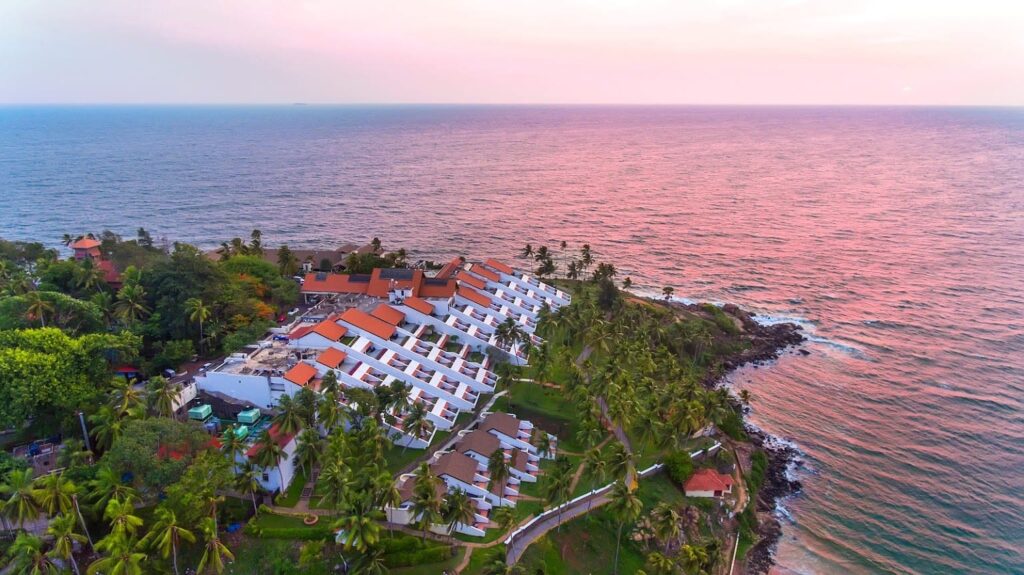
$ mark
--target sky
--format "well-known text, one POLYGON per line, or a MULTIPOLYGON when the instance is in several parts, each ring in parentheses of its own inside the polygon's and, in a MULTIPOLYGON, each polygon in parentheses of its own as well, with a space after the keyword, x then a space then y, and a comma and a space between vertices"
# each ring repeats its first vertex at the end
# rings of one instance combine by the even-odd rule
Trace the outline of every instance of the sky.
POLYGON ((1024 0, 423 0, 306 1, 236 0, 0 0, 0 103, 35 104, 88 103, 479 103, 1024 105, 1024 0))

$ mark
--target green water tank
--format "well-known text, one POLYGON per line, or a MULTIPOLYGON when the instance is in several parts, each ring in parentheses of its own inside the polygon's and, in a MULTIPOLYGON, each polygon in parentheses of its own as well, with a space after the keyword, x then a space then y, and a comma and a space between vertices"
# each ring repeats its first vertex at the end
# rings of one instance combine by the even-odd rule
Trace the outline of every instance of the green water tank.
POLYGON ((245 439, 250 433, 250 427, 247 425, 236 425, 234 432, 237 440, 241 440, 245 439))
POLYGON ((212 413, 212 407, 208 404, 202 404, 188 410, 188 418, 199 421, 203 421, 210 417, 212 413))
POLYGON ((237 416, 237 422, 245 424, 254 424, 260 419, 261 413, 259 409, 253 408, 239 412, 237 416))

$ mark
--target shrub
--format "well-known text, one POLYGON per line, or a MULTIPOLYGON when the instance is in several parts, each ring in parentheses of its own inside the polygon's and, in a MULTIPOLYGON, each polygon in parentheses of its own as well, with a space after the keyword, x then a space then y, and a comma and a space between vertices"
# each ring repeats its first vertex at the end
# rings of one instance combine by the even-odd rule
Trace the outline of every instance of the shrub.
POLYGON ((724 433, 731 438, 738 441, 743 441, 747 440, 747 435, 745 431, 742 417, 738 412, 730 410, 718 423, 718 428, 724 433))
POLYGON ((751 468, 748 474, 747 479, 749 494, 752 499, 756 496, 763 483, 765 474, 768 466, 768 458, 764 451, 759 450, 754 452, 751 457, 751 468))
POLYGON ((257 537, 267 539, 280 539, 301 540, 305 541, 314 540, 326 540, 333 537, 333 530, 328 526, 324 525, 320 525, 312 527, 262 527, 254 523, 249 523, 246 527, 246 532, 257 537))
POLYGON ((739 334, 740 330, 735 324, 732 318, 721 309, 713 304, 706 303, 701 306, 704 310, 713 316, 713 320, 717 327, 729 335, 735 335, 739 334))
POLYGON ((691 457, 688 453, 677 451, 666 456, 664 461, 666 470, 670 478, 680 486, 693 474, 693 465, 691 457))

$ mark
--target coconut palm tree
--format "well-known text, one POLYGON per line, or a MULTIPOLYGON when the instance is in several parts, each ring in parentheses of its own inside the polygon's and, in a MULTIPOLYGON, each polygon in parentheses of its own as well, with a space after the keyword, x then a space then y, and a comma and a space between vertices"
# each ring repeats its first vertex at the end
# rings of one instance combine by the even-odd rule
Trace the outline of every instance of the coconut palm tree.
POLYGON ((8 498, 3 503, 2 510, 5 517, 14 521, 18 526, 22 526, 26 523, 37 518, 40 514, 40 509, 33 494, 32 468, 8 471, 6 483, 0 484, 0 493, 8 498))
POLYGON ((499 447, 492 452, 488 459, 487 468, 490 477, 488 485, 488 490, 496 485, 501 487, 503 493, 505 484, 507 483, 510 473, 510 467, 503 450, 499 447))
POLYGON ((97 412, 88 416, 89 421, 93 424, 92 433, 95 443, 96 448, 102 450, 107 450, 121 434, 123 430, 125 422, 124 418, 111 407, 107 405, 101 405, 97 412))
POLYGON ((312 476, 312 470, 322 456, 323 450, 323 442, 318 433, 315 429, 309 428, 303 431, 298 437, 295 454, 294 454, 296 463, 305 470, 307 478, 312 476))
POLYGON ((134 514, 134 503, 130 500, 121 501, 116 499, 111 499, 108 503, 103 517, 110 523, 111 530, 110 531, 111 535, 122 537, 132 537, 136 535, 139 529, 143 524, 143 520, 134 514))
POLYGON ((643 503, 633 490, 619 479, 614 485, 611 492, 611 499, 609 505, 609 509, 618 522, 617 539, 613 571, 617 574, 622 531, 626 523, 630 523, 636 520, 642 512, 643 503))
POLYGON ((150 314, 150 310, 146 303, 146 294, 144 288, 138 284, 127 283, 120 288, 117 293, 117 300, 114 306, 116 316, 129 326, 133 326, 138 321, 146 317, 150 314))
POLYGON ((103 317, 105 323, 109 328, 116 316, 114 298, 108 291, 98 291, 91 296, 89 300, 92 303, 99 309, 103 317))
POLYGON ((29 575, 57 575, 60 571, 49 555, 43 552, 43 542, 41 538, 22 532, 17 535, 7 554, 14 573, 29 575))
POLYGON ((525 568, 518 564, 507 564, 504 556, 495 558, 484 570, 484 575, 524 575, 526 572, 525 568))
MULTIPOLYGON (((412 404, 402 423, 402 428, 406 433, 414 438, 419 438, 429 431, 433 425, 428 418, 429 413, 422 402, 417 401, 412 404)), ((408 446, 407 443, 403 448, 403 453, 408 446)))
POLYGON ((282 395, 278 402, 277 409, 278 413, 274 417, 273 422, 277 425, 279 433, 288 435, 298 433, 303 427, 303 421, 301 405, 288 395, 282 395))
POLYGON ((256 463, 266 471, 273 467, 277 467, 279 472, 280 482, 280 489, 283 491, 285 483, 282 466, 288 459, 288 455, 280 444, 271 437, 268 429, 264 429, 258 438, 258 447, 255 457, 256 463))
POLYGON ((105 272, 90 259, 87 259, 81 262, 81 266, 76 270, 76 284, 83 290, 87 292, 93 292, 98 290, 105 285, 105 272))
POLYGON ((234 470, 237 466, 238 455, 245 451, 246 445, 243 439, 238 437, 236 425, 233 424, 227 427, 220 437, 221 451, 229 461, 234 470))
POLYGON ((646 564, 650 569, 651 573, 669 575, 676 573, 676 566, 675 561, 663 554, 658 552, 654 552, 647 556, 646 564))
POLYGON ((252 462, 247 460, 236 472, 234 479, 234 484, 235 488, 242 492, 248 492, 251 497, 254 513, 258 512, 256 493, 263 488, 259 480, 261 475, 259 470, 254 466, 252 462))
POLYGON ((707 562, 708 558, 707 550, 703 546, 697 545, 684 544, 680 549, 678 555, 686 573, 696 574, 701 572, 701 567, 707 562))
POLYGON ((456 488, 445 496, 441 512, 442 518, 448 528, 449 536, 453 537, 456 528, 459 524, 470 525, 474 523, 476 515, 476 508, 473 502, 467 494, 462 490, 456 488))
POLYGON ((501 506, 494 509, 491 519, 497 524, 502 532, 507 534, 516 523, 516 517, 515 510, 511 507, 505 506, 501 506))
POLYGON ((77 492, 77 488, 72 481, 64 477, 62 472, 53 472, 38 478, 34 481, 31 493, 32 497, 43 511, 50 517, 69 512, 73 507, 72 496, 77 492))
POLYGON ((82 516, 77 493, 74 494, 72 494, 72 503, 80 525, 91 548, 95 551, 95 547, 83 515, 82 516))
POLYGON ((178 549, 182 541, 193 544, 196 540, 195 535, 181 524, 173 511, 168 508, 162 506, 157 508, 155 514, 156 522, 141 543, 151 545, 156 548, 164 559, 171 555, 175 574, 179 574, 178 559, 178 549))
POLYGON ((671 505, 666 502, 661 502, 652 510, 650 519, 651 525, 658 539, 662 542, 663 549, 667 554, 669 543, 681 534, 681 517, 671 505))
MULTIPOLYGON (((606 479, 608 468, 608 463, 603 453, 599 448, 595 446, 587 451, 585 454, 583 463, 591 479, 592 491, 596 490, 599 483, 603 483, 606 479)), ((593 497, 588 502, 588 514, 592 504, 593 497)))
POLYGON ((354 549, 362 553, 379 542, 381 527, 377 520, 381 513, 373 508, 367 496, 362 494, 357 496, 359 500, 350 502, 349 511, 341 519, 334 523, 333 528, 344 533, 343 545, 346 550, 354 549))
POLYGON ((208 320, 213 312, 198 298, 188 298, 184 303, 184 309, 190 321, 198 323, 200 332, 200 342, 204 341, 204 322, 208 320))
MULTIPOLYGON (((335 384, 335 391, 328 390, 323 392, 318 400, 316 411, 317 411, 317 420, 326 433, 342 425, 346 416, 346 412, 341 408, 338 395, 337 384, 335 384)), ((331 370, 327 373, 333 373, 331 370)))
POLYGON ((234 560, 234 556, 228 548, 221 541, 216 526, 215 521, 210 517, 205 517, 202 522, 201 528, 203 532, 205 541, 203 554, 197 568, 197 573, 202 574, 207 567, 213 572, 219 574, 223 572, 225 558, 230 561, 234 560))
POLYGON ((181 393, 181 387, 177 384, 169 384, 166 379, 160 376, 153 376, 149 382, 147 395, 152 398, 153 407, 157 415, 168 418, 173 417, 176 403, 180 397, 181 393))
POLYGON ((46 316, 53 313, 54 307, 52 303, 47 299, 43 298, 39 291, 31 291, 24 295, 27 304, 26 311, 26 319, 31 322, 38 320, 40 323, 40 327, 45 327, 46 316))
POLYGON ((379 547, 374 547, 361 555, 360 559, 355 563, 353 573, 361 575, 385 575, 389 572, 385 558, 384 550, 379 547))
POLYGON ((134 541, 122 536, 116 536, 112 534, 107 536, 97 544, 97 548, 103 551, 105 555, 93 562, 87 570, 87 575, 143 575, 142 563, 146 558, 146 554, 135 551, 137 545, 134 541))
POLYGON ((610 452, 608 458, 608 464, 610 476, 623 479, 629 475, 633 468, 634 462, 632 454, 618 441, 613 441, 609 447, 610 452))
POLYGON ((80 575, 79 567, 74 555, 74 547, 76 543, 82 544, 86 541, 86 537, 75 532, 75 515, 59 515, 50 522, 46 532, 53 540, 53 547, 48 554, 64 562, 70 563, 75 574, 80 575))
POLYGON ((119 379, 111 384, 110 400, 110 404, 119 416, 124 416, 137 413, 145 404, 145 399, 141 391, 135 388, 136 387, 126 380, 119 379))
POLYGON ((418 469, 413 490, 412 515, 419 518, 417 522, 422 532, 422 540, 426 540, 426 532, 429 526, 441 520, 442 501, 439 493, 441 480, 435 476, 427 463, 423 461, 418 469))
POLYGON ((138 499, 138 494, 133 488, 122 481, 121 476, 108 465, 100 465, 93 479, 89 481, 89 490, 88 495, 95 503, 95 509, 98 511, 106 509, 108 502, 112 500, 131 501, 138 499))
MULTIPOLYGON (((568 500, 572 492, 572 483, 574 472, 573 468, 569 460, 565 456, 561 456, 556 460, 554 468, 546 475, 545 497, 545 501, 549 506, 558 503, 568 500)), ((561 527, 561 516, 565 506, 559 506, 556 521, 559 531, 561 527)))

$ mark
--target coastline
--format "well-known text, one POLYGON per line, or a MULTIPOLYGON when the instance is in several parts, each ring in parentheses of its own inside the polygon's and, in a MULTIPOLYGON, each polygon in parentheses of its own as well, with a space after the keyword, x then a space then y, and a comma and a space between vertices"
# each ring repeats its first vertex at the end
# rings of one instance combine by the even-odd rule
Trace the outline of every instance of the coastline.
MULTIPOLYGON (((745 421, 745 428, 752 444, 766 453, 768 457, 768 465, 763 484, 758 494, 755 511, 758 519, 758 541, 746 554, 741 564, 742 574, 761 575, 767 573, 775 564, 775 553, 782 534, 782 525, 775 513, 779 502, 785 498, 799 493, 802 487, 800 481, 790 479, 789 474, 791 467, 800 465, 799 452, 783 440, 745 421)), ((705 383, 707 388, 729 387, 728 378, 734 371, 746 365, 764 366, 769 365, 788 349, 793 348, 802 355, 809 355, 807 351, 798 347, 807 340, 798 324, 790 323, 775 323, 768 325, 757 323, 755 314, 746 311, 734 304, 725 304, 721 309, 740 321, 745 332, 751 336, 751 347, 725 359, 722 364, 723 371, 709 376, 705 383)), ((670 306, 692 311, 699 311, 700 305, 670 302, 670 306)), ((744 413, 750 409, 745 406, 744 413)))

